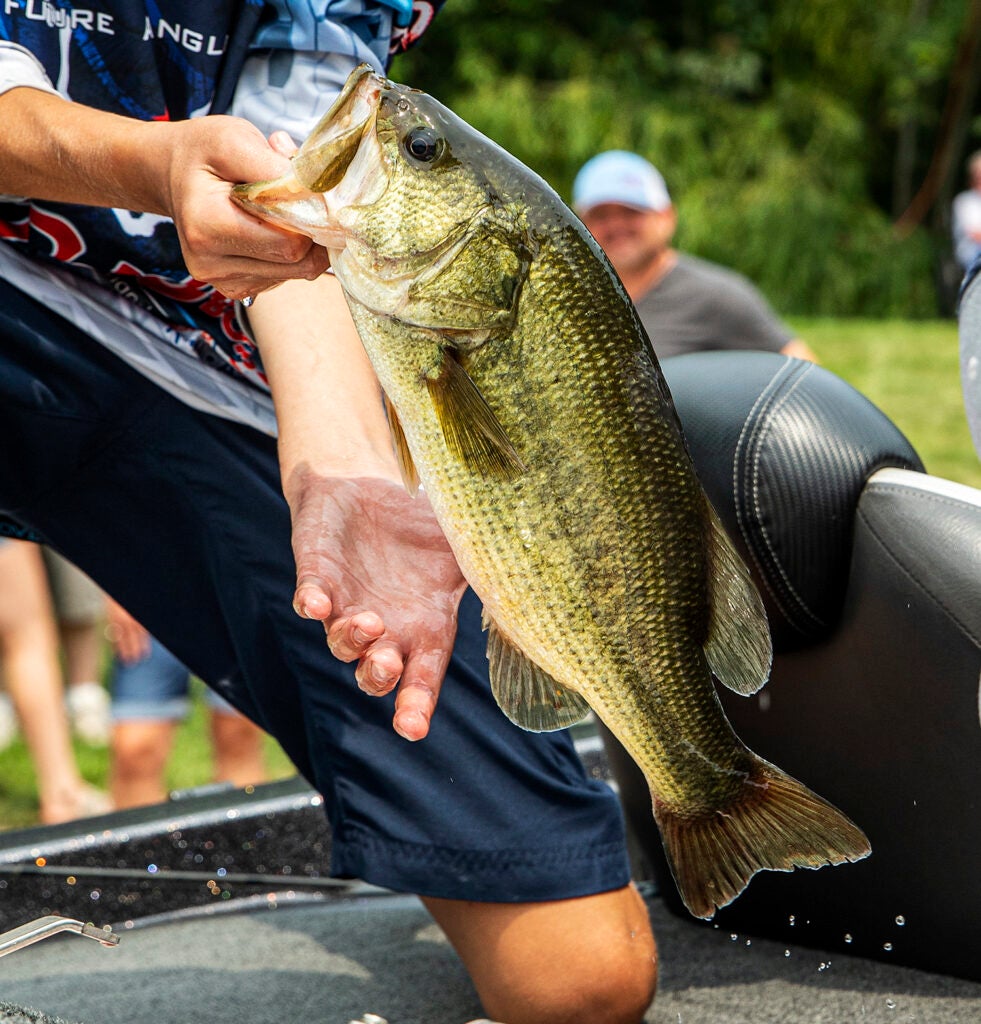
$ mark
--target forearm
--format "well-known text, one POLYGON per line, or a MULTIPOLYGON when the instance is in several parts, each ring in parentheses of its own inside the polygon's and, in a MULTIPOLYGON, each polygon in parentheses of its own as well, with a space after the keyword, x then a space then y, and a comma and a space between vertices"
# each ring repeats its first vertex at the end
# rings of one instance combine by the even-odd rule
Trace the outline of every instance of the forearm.
POLYGON ((331 476, 378 476, 400 481, 378 383, 359 339, 338 282, 328 274, 315 280, 288 282, 258 297, 248 314, 263 360, 275 403, 279 428, 279 451, 284 490, 291 505, 296 501, 306 473, 331 476))
POLYGON ((162 182, 160 153, 170 146, 169 124, 144 122, 89 108, 36 88, 19 86, 0 95, 0 194, 121 208, 163 214, 170 212, 162 182))
POLYGON ((818 363, 819 360, 811 348, 802 340, 798 338, 794 338, 787 342, 781 350, 781 354, 808 361, 818 363))

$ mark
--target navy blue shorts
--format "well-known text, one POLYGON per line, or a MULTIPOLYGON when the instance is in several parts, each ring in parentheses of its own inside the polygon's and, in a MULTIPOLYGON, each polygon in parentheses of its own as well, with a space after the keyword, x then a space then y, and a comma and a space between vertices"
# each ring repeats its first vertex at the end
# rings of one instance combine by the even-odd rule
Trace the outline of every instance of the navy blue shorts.
POLYGON ((497 707, 490 692, 478 600, 469 591, 462 602, 456 648, 428 738, 412 745, 392 731, 394 697, 374 698, 357 689, 352 668, 329 655, 321 624, 296 617, 290 606, 295 582, 288 509, 281 492, 274 440, 243 426, 191 409, 158 388, 48 309, 0 281, 0 514, 37 533, 97 581, 198 676, 277 739, 302 774, 322 793, 332 829, 331 872, 399 890, 444 898, 513 902, 567 898, 620 888, 629 876, 619 802, 607 785, 587 778, 567 733, 535 735, 514 727, 497 707))

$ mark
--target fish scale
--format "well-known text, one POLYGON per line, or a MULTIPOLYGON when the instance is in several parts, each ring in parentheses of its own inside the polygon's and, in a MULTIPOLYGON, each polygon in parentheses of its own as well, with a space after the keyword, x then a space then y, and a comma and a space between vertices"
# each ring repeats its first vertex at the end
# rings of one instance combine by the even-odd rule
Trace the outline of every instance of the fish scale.
POLYGON ((624 290, 593 238, 544 181, 429 96, 385 80, 362 66, 296 156, 287 178, 235 189, 245 209, 323 242, 392 411, 393 439, 409 485, 419 479, 466 577, 485 605, 491 686, 505 714, 526 729, 562 728, 594 709, 644 772, 671 868, 687 907, 704 918, 735 898, 756 872, 843 863, 868 855, 868 840, 841 812, 741 744, 722 711, 712 676, 743 695, 760 689, 770 668, 769 633, 758 593, 697 480, 671 398, 649 341, 624 290))

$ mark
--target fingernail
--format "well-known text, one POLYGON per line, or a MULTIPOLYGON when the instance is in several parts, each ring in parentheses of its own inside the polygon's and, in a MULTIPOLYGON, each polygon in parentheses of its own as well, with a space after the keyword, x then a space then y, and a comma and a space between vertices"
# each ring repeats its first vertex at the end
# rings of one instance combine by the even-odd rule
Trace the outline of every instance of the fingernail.
POLYGON ((386 686, 394 682, 393 674, 380 666, 372 664, 370 670, 370 675, 373 681, 379 685, 386 686))
POLYGON ((399 712, 393 720, 393 726, 396 732, 403 738, 411 742, 417 742, 424 737, 428 728, 428 723, 422 714, 417 711, 399 712), (410 731, 406 731, 413 726, 417 726, 410 731))

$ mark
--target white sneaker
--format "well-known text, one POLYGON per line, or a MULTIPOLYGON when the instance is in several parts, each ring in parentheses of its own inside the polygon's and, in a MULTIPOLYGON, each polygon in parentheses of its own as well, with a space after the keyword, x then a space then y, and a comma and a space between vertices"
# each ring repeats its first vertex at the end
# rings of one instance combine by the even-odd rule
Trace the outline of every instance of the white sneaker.
POLYGON ((11 746, 19 734, 19 721, 9 696, 5 693, 0 693, 0 751, 5 750, 11 746))
POLYGON ((111 729, 110 710, 110 698, 104 687, 94 682, 88 682, 67 687, 65 701, 71 727, 78 737, 90 745, 102 748, 108 744, 111 729))

